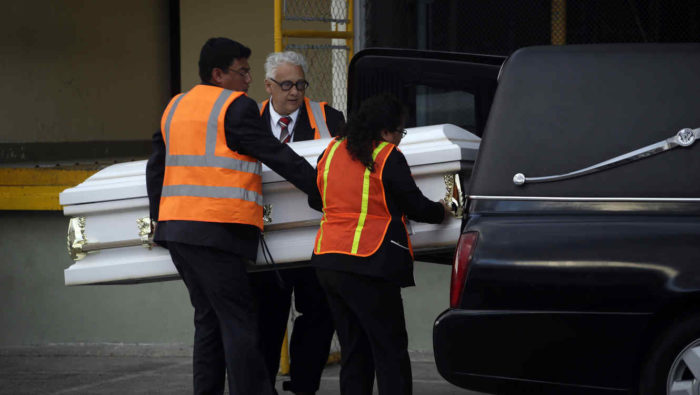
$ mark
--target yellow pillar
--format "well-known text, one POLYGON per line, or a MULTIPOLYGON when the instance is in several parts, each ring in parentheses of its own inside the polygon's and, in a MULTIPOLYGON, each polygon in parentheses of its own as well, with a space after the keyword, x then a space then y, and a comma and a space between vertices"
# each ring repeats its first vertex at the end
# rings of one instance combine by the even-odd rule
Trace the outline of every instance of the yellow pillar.
POLYGON ((551 45, 566 45, 566 0, 551 0, 551 45))
POLYGON ((283 50, 282 35, 282 0, 274 0, 274 52, 280 52, 283 50))

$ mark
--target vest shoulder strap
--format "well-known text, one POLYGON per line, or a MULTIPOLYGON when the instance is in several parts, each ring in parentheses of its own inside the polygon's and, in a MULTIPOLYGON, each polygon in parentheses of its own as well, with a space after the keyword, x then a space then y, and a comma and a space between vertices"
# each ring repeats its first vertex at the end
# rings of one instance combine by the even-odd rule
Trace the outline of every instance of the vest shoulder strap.
POLYGON ((260 111, 260 115, 262 116, 264 112, 264 110, 269 101, 269 99, 257 103, 259 111, 260 111))
POLYGON ((314 101, 309 100, 307 101, 309 112, 309 117, 312 118, 311 123, 316 125, 319 134, 319 138, 323 139, 332 137, 328 128, 326 121, 325 113, 322 107, 322 103, 314 101))

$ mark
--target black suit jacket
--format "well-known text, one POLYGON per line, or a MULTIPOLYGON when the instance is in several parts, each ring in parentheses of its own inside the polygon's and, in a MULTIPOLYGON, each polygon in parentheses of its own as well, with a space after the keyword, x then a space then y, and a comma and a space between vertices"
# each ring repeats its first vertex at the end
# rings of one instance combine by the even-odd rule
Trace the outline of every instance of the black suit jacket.
MULTIPOLYGON (((230 105, 225 116, 225 134, 227 147, 242 154, 253 156, 306 193, 318 195, 314 168, 303 158, 299 156, 285 144, 281 144, 262 123, 256 102, 246 96, 241 96, 230 105)), ((255 226, 240 224, 191 221, 163 221, 158 223, 154 240, 167 248, 167 242, 171 241, 220 249, 232 252, 252 260, 256 258, 260 230, 255 226)), ((151 217, 157 220, 163 181, 165 162, 165 147, 161 132, 157 131, 153 136, 153 152, 147 163, 146 177, 151 217)))
MULTIPOLYGON (((413 260, 407 248, 408 244, 408 237, 401 219, 404 214, 409 218, 420 222, 435 223, 442 223, 444 216, 444 210, 442 204, 430 200, 424 196, 416 184, 411 174, 409 166, 403 154, 398 149, 394 149, 388 156, 383 169, 382 178, 387 205, 392 218, 381 245, 375 253, 368 257, 361 257, 343 254, 331 253, 312 256, 312 265, 321 268, 355 273, 369 276, 383 278, 402 287, 415 285, 413 274, 413 260)), ((322 206, 321 197, 317 194, 309 197, 309 205, 320 212, 322 206)))
MULTIPOLYGON (((315 130, 311 127, 308 114, 307 113, 306 106, 302 104, 299 111, 299 114, 293 128, 293 141, 297 141, 314 140, 315 130)), ((331 136, 335 136, 339 134, 341 129, 345 123, 345 119, 343 113, 335 109, 328 105, 325 105, 324 108, 326 116, 326 122, 331 136)), ((266 129, 271 132, 270 117, 270 112, 269 110, 270 102, 268 102, 261 116, 266 129)))

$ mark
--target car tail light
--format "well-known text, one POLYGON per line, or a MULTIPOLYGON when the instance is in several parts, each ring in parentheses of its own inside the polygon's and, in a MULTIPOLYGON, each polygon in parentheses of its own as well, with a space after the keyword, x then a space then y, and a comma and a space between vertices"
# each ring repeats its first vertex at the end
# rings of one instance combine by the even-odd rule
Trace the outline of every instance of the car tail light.
POLYGON ((450 308, 456 308, 459 306, 460 299, 463 292, 466 281, 467 272, 478 236, 478 232, 466 232, 461 235, 458 244, 454 259, 453 268, 451 276, 450 301, 450 308))

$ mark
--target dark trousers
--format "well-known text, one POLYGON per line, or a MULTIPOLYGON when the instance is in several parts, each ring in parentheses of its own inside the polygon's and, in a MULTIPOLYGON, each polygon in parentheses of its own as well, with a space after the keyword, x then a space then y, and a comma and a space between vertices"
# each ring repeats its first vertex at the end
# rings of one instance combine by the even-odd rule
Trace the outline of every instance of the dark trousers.
POLYGON ((315 274, 315 269, 311 267, 250 273, 251 284, 259 306, 259 331, 265 360, 273 382, 279 369, 280 353, 289 316, 292 291, 294 292, 295 308, 300 314, 295 318, 289 344, 290 350, 290 381, 284 383, 284 390, 296 392, 318 392, 323 369, 327 361, 334 330, 332 318, 322 289, 315 274))
POLYGON ((194 308, 194 323, 195 327, 193 361, 193 382, 195 394, 222 394, 224 390, 225 375, 228 374, 230 395, 272 394, 273 391, 259 346, 257 330, 257 314, 248 279, 244 261, 239 257, 228 252, 211 248, 172 242, 168 242, 168 247, 173 261, 189 292, 191 302, 194 308))
POLYGON ((340 380, 341 394, 347 395, 364 394, 372 394, 375 372, 379 394, 412 394, 412 378, 411 367, 407 349, 408 342, 400 287, 383 279, 356 274, 318 268, 317 274, 328 300, 335 323, 341 347, 341 365, 340 380))

